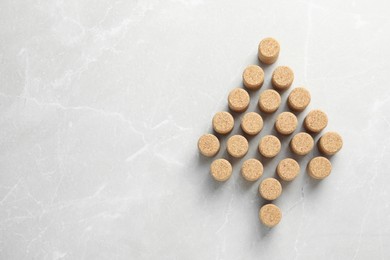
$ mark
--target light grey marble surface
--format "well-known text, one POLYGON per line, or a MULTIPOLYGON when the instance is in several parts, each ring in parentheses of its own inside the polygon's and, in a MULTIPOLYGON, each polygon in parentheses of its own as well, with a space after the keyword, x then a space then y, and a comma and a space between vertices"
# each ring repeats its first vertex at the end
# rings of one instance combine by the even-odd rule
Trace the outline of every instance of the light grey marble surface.
MULTIPOLYGON (((141 1, 32 1, 2 0, 0 7, 0 259, 390 259, 390 136, 390 90, 389 86, 390 50, 390 5, 388 1, 205 1, 201 0, 141 1), (310 109, 319 108, 327 112, 330 120, 327 129, 340 132, 344 138, 344 148, 332 160, 334 170, 329 178, 321 182, 311 181, 304 171, 290 184, 283 183, 284 193, 275 202, 283 211, 283 221, 273 229, 263 228, 258 219, 258 209, 264 202, 257 195, 258 182, 250 184, 242 180, 238 170, 243 160, 234 160, 234 176, 224 184, 213 183, 208 171, 210 160, 199 157, 196 145, 199 136, 211 131, 211 118, 215 112, 226 109, 228 90, 241 85, 241 74, 245 66, 255 63, 259 39, 272 35, 281 42, 281 54, 276 64, 265 68, 266 82, 262 89, 270 88, 269 79, 275 65, 289 65, 295 72, 294 86, 304 85, 313 93, 310 109)), ((259 138, 271 131, 275 115, 265 118, 266 127, 261 134, 251 139, 251 150, 245 158, 259 157, 256 148, 259 138)), ((266 163, 264 177, 273 175, 277 162, 288 154, 288 138, 284 138, 282 154, 266 163)), ((255 110, 259 92, 254 92, 249 110, 255 110)), ((302 169, 317 151, 301 159, 302 169)), ((240 131, 237 122, 234 131, 240 131)))

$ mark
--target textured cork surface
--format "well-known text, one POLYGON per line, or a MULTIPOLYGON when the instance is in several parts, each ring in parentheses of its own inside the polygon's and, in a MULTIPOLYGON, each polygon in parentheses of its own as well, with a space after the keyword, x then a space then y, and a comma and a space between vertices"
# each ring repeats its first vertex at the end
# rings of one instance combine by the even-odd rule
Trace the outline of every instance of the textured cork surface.
POLYGON ((289 112, 281 112, 277 117, 275 123, 275 128, 277 132, 284 135, 288 135, 292 133, 296 130, 298 122, 297 118, 293 113, 289 112))
POLYGON ((263 172, 263 166, 261 162, 259 160, 255 159, 248 159, 242 164, 241 171, 242 176, 248 181, 255 181, 259 179, 262 176, 263 172))
POLYGON ((270 64, 274 63, 277 59, 279 55, 280 50, 280 46, 278 42, 275 39, 271 38, 265 38, 259 43, 258 50, 258 57, 260 61, 266 64, 270 64))
POLYGON ((254 112, 248 112, 250 113, 246 113, 242 118, 241 123, 241 127, 243 131, 249 135, 255 135, 259 133, 262 130, 263 126, 263 120, 261 116, 258 113, 254 112))
POLYGON ((241 88, 234 88, 229 94, 228 98, 228 102, 229 108, 233 111, 238 112, 242 112, 246 110, 248 108, 250 100, 250 96, 249 96, 248 92, 241 88))
POLYGON ((214 131, 215 131, 220 134, 226 134, 230 132, 233 129, 234 125, 234 119, 232 115, 228 112, 223 111, 221 112, 217 112, 214 116, 212 122, 213 127, 214 131))
POLYGON ((263 206, 262 206, 259 211, 259 218, 262 223, 266 226, 271 228, 272 227, 276 226, 281 220, 282 216, 282 212, 281 212, 280 208, 273 204, 267 204, 263 206))
POLYGON ((311 135, 310 135, 306 133, 302 132, 297 134, 292 138, 292 139, 290 143, 290 147, 293 152, 298 155, 305 155, 309 153, 313 148, 314 144, 314 141, 311 135))
POLYGON ((227 142, 227 150, 230 155, 236 158, 240 158, 244 156, 247 153, 249 144, 245 137, 244 137, 240 135, 234 135, 230 137, 227 142))
POLYGON ((293 159, 289 158, 284 158, 286 159, 281 160, 278 165, 277 168, 277 173, 280 178, 285 181, 291 181, 297 177, 300 171, 300 167, 298 163, 298 162, 293 159))
POLYGON ((287 100, 289 108, 292 110, 299 112, 304 110, 309 104, 311 100, 311 96, 309 92, 306 88, 300 87, 296 88, 294 88, 289 95, 287 100))
POLYGON ((319 156, 312 159, 309 161, 307 169, 308 169, 308 173, 312 178, 320 180, 325 178, 330 175, 332 168, 331 162, 326 158, 324 157, 319 156))
POLYGON ((281 98, 279 93, 274 90, 271 90, 269 89, 262 92, 259 97, 259 106, 260 110, 266 113, 271 113, 276 111, 279 107, 281 103, 281 98))
POLYGON ((243 78, 243 83, 246 88, 250 90, 257 90, 263 85, 264 79, 264 72, 262 68, 256 65, 251 65, 247 67, 246 67, 244 71, 242 76, 243 78))
POLYGON ((270 158, 274 157, 279 153, 281 148, 281 144, 279 140, 276 136, 270 135, 266 135, 260 140, 259 145, 259 153, 265 157, 270 158))
POLYGON ((327 155, 333 155, 337 153, 342 147, 343 146, 343 142, 342 138, 338 133, 334 132, 327 132, 319 139, 318 143, 318 147, 321 152, 327 155))
POLYGON ((217 137, 211 134, 206 134, 202 136, 201 136, 198 141, 198 147, 201 154, 207 157, 211 157, 215 156, 218 152, 220 148, 220 143, 217 137))
POLYGON ((259 186, 259 193, 261 196, 263 198, 267 200, 274 200, 278 198, 281 195, 282 191, 282 187, 280 183, 277 179, 273 178, 267 178, 262 181, 259 186))
POLYGON ((285 90, 289 88, 292 84, 294 79, 294 74, 291 68, 290 68, 286 66, 278 66, 274 71, 272 75, 272 84, 275 89, 280 90, 285 90))
POLYGON ((309 131, 315 133, 317 133, 321 131, 327 126, 328 122, 328 118, 326 114, 323 111, 319 110, 311 110, 305 118, 304 123, 305 128, 309 131))
POLYGON ((229 179, 232 174, 232 167, 230 163, 230 162, 225 159, 218 159, 213 161, 210 167, 210 171, 213 178, 218 181, 225 181, 229 179))

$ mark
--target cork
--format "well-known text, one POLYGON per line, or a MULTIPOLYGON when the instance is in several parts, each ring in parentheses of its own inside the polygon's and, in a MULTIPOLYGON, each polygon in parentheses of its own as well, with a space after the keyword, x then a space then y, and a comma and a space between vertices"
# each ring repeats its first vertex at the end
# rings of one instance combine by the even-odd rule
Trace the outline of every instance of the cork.
POLYGON ((261 162, 259 160, 255 159, 248 159, 242 164, 241 171, 242 176, 248 181, 255 181, 259 179, 262 176, 263 172, 263 166, 261 162))
POLYGON ((330 175, 332 168, 330 161, 327 158, 319 156, 312 159, 309 161, 307 169, 308 169, 308 173, 312 178, 320 180, 325 178, 330 175))
POLYGON ((240 158, 244 156, 247 152, 248 150, 248 142, 245 137, 244 137, 240 135, 234 135, 230 137, 227 142, 227 150, 230 155, 236 158, 240 158))
POLYGON ((327 116, 323 111, 319 110, 311 110, 305 118, 304 123, 305 128, 309 131, 315 133, 317 133, 321 131, 327 126, 328 120, 327 116))
POLYGON ((292 84, 294 79, 294 74, 290 67, 284 66, 278 66, 274 71, 272 75, 272 84, 275 89, 280 90, 285 90, 289 88, 292 84))
POLYGON ((289 158, 284 158, 286 159, 281 160, 278 165, 276 170, 278 175, 282 180, 287 181, 291 181, 295 179, 299 173, 300 171, 300 167, 297 161, 293 159, 289 158))
POLYGON ((262 92, 259 97, 259 102, 258 102, 260 110, 266 113, 272 113, 276 111, 279 107, 281 103, 281 98, 278 92, 269 89, 262 92))
POLYGON ((265 157, 270 158, 274 157, 279 153, 281 148, 281 144, 278 138, 272 135, 266 135, 260 140, 259 145, 259 153, 265 157))
POLYGON ((212 120, 212 123, 214 131, 220 134, 225 134, 230 133, 234 126, 234 119, 232 115, 228 112, 223 111, 221 112, 217 112, 214 116, 212 120))
POLYGON ((302 87, 298 87, 298 88, 293 89, 289 95, 287 100, 289 108, 292 110, 299 112, 304 110, 309 104, 311 100, 311 96, 308 90, 302 87))
POLYGON ((229 94, 228 98, 228 102, 229 108, 233 111, 237 112, 241 112, 245 111, 248 107, 249 106, 250 98, 248 92, 241 88, 234 88, 229 94))
POLYGON ((282 191, 282 187, 280 183, 277 179, 273 178, 266 178, 260 183, 259 188, 259 192, 262 198, 266 199, 267 200, 274 200, 278 198, 281 195, 282 191))
POLYGON ((243 83, 246 88, 250 90, 258 90, 263 85, 264 79, 264 72, 262 68, 256 65, 251 65, 247 67, 246 67, 244 71, 242 76, 243 78, 243 83))
POLYGON ((271 228, 275 226, 281 221, 282 215, 280 208, 273 204, 266 204, 260 208, 259 214, 259 218, 262 223, 266 226, 271 228))
POLYGON ((218 181, 225 181, 229 179, 231 177, 232 173, 232 167, 230 163, 230 162, 225 159, 218 159, 213 161, 210 167, 210 171, 213 178, 218 181))
POLYGON ((261 116, 258 113, 254 112, 248 112, 250 113, 246 113, 242 118, 241 123, 241 127, 244 132, 249 135, 255 135, 259 133, 262 130, 263 126, 263 120, 261 116))
POLYGON ((292 133, 296 130, 298 122, 297 118, 293 113, 289 112, 281 112, 277 117, 275 123, 275 128, 277 132, 284 135, 288 135, 292 133))
POLYGON ((259 43, 258 50, 258 56, 259 60, 265 64, 270 64, 274 63, 277 59, 279 55, 280 50, 280 46, 278 42, 275 39, 271 38, 265 38, 259 43))
POLYGON ((319 139, 318 144, 319 151, 326 155, 333 155, 337 153, 342 147, 343 146, 343 142, 342 138, 338 133, 334 132, 327 132, 319 139))
POLYGON ((296 134, 292 139, 290 143, 290 147, 293 152, 298 155, 305 155, 309 153, 313 148, 314 144, 314 141, 310 134, 303 132, 300 133, 296 134))
POLYGON ((200 137, 198 141, 198 148, 201 154, 207 157, 211 157, 215 156, 218 152, 220 148, 220 143, 217 137, 212 134, 205 134, 200 137))

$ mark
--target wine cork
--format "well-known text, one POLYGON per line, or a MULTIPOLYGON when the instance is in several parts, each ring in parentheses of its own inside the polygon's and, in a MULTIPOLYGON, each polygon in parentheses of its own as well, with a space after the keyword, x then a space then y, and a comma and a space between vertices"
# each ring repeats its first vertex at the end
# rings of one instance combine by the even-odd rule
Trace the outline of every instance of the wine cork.
POLYGON ((232 174, 232 167, 230 163, 230 162, 225 159, 218 159, 213 161, 210 167, 210 171, 213 178, 218 181, 225 181, 229 179, 232 174))
POLYGON ((292 133, 296 130, 298 122, 297 118, 293 113, 289 112, 283 112, 277 116, 275 123, 275 128, 279 133, 284 135, 288 135, 292 133))
POLYGON ((259 179, 262 176, 263 172, 263 166, 261 162, 259 160, 255 159, 248 159, 242 164, 241 171, 242 176, 248 181, 255 181, 259 179))
POLYGON ((258 113, 254 112, 248 112, 250 113, 246 113, 242 118, 241 123, 241 127, 243 131, 249 135, 255 135, 259 133, 262 130, 263 126, 263 120, 261 116, 258 113))
POLYGON ((302 132, 297 134, 292 138, 292 139, 290 143, 290 147, 293 152, 298 155, 305 155, 309 153, 313 148, 314 144, 314 142, 313 138, 309 134, 302 132))
POLYGON ((207 157, 211 157, 215 156, 218 152, 220 148, 220 143, 217 137, 211 134, 206 134, 202 136, 201 136, 198 141, 198 148, 201 154, 207 157))
POLYGON ((293 159, 289 158, 287 158, 280 161, 277 167, 277 173, 280 178, 285 181, 291 181, 296 178, 300 171, 300 167, 298 163, 298 162, 293 159))
POLYGON ((242 76, 243 78, 243 82, 245 87, 250 90, 257 90, 263 85, 264 79, 264 72, 262 68, 256 65, 251 65, 247 67, 246 67, 244 71, 242 76))
POLYGON ((230 155, 236 158, 239 158, 244 157, 248 150, 248 142, 245 137, 244 137, 240 135, 234 135, 230 137, 227 142, 227 150, 230 155))
POLYGON ((325 178, 330 175, 332 168, 330 161, 327 158, 319 156, 312 159, 310 161, 307 168, 309 174, 312 178, 320 180, 325 178))
POLYGON ((278 198, 281 195, 282 191, 282 187, 280 183, 277 179, 273 178, 266 178, 260 183, 259 188, 259 192, 262 198, 266 199, 267 200, 274 200, 278 198))
POLYGON ((321 131, 327 126, 328 120, 327 116, 323 111, 319 110, 311 110, 305 118, 304 123, 305 128, 309 131, 315 133, 317 133, 321 131))
POLYGON ((272 113, 276 111, 279 107, 281 103, 281 98, 279 94, 279 93, 274 90, 271 90, 269 89, 262 92, 259 97, 259 102, 258 102, 260 110, 266 113, 272 113))
POLYGON ((222 111, 224 112, 217 112, 214 116, 212 120, 212 123, 214 131, 220 134, 225 134, 230 133, 234 126, 234 119, 232 115, 228 112, 222 111))
POLYGON ((259 218, 262 223, 266 226, 271 228, 275 226, 281 221, 282 215, 280 208, 273 204, 267 204, 263 206, 262 206, 259 211, 259 218))
POLYGON ((311 100, 311 98, 310 94, 308 90, 302 87, 299 87, 292 90, 288 97, 288 104, 289 108, 295 111, 299 112, 304 110, 309 104, 311 100))
POLYGON ((327 132, 319 139, 318 144, 319 150, 323 153, 327 155, 333 155, 337 153, 342 147, 343 146, 343 142, 342 138, 338 133, 334 132, 327 132))
POLYGON ((278 42, 275 39, 271 38, 265 38, 259 43, 258 50, 258 57, 260 61, 266 64, 270 64, 274 63, 277 59, 279 55, 280 50, 280 46, 278 42))
POLYGON ((270 158, 274 157, 279 153, 281 148, 281 144, 278 138, 272 135, 266 135, 260 140, 259 145, 259 153, 265 157, 270 158))
POLYGON ((250 100, 249 94, 244 89, 238 88, 234 88, 229 94, 228 98, 228 102, 229 108, 233 111, 238 112, 242 112, 246 110, 248 108, 250 100))
POLYGON ((278 66, 274 71, 272 75, 272 84, 275 89, 280 90, 285 90, 289 88, 291 86, 294 79, 294 74, 292 70, 289 67, 285 66, 278 66))

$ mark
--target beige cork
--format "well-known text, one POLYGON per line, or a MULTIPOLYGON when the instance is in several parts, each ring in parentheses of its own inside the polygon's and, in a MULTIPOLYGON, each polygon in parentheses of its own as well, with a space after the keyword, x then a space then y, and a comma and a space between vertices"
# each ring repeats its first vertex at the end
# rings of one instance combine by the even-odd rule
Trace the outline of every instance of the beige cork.
POLYGON ((244 137, 240 135, 234 135, 230 137, 227 142, 227 150, 230 155, 236 158, 239 158, 244 157, 248 150, 248 142, 245 137, 244 137))
POLYGON ((274 90, 266 90, 262 92, 259 97, 259 102, 258 102, 260 110, 266 113, 272 113, 276 111, 279 107, 281 103, 281 98, 279 93, 274 90))
POLYGON ((211 134, 206 134, 202 136, 201 136, 198 141, 198 148, 201 154, 207 157, 211 157, 215 156, 218 152, 220 148, 220 143, 217 137, 211 134))
POLYGON ((282 180, 287 181, 291 181, 295 179, 298 175, 300 171, 300 167, 297 161, 293 159, 289 158, 284 158, 286 159, 281 160, 278 165, 276 170, 278 175, 282 180))
POLYGON ((248 112, 250 113, 246 113, 242 118, 241 123, 241 127, 243 131, 249 135, 255 135, 259 133, 262 130, 263 126, 263 120, 261 116, 258 113, 254 112, 248 112))
POLYGON ((229 108, 233 111, 237 112, 241 112, 245 111, 248 107, 249 106, 250 98, 248 92, 241 88, 234 88, 229 94, 228 98, 228 102, 229 108))
POLYGON ((311 100, 311 96, 308 90, 302 87, 299 87, 292 90, 288 97, 288 104, 289 108, 295 111, 299 112, 304 110, 309 104, 311 100))
POLYGON ((305 128, 309 131, 315 133, 317 133, 321 131, 327 126, 328 122, 328 118, 326 114, 323 111, 319 110, 311 110, 305 118, 304 123, 305 128))
POLYGON ((230 163, 230 162, 225 159, 218 159, 213 161, 210 167, 210 171, 213 178, 218 181, 225 181, 229 179, 232 174, 232 167, 230 163))
POLYGON ((265 157, 270 158, 274 157, 279 153, 281 148, 281 144, 278 138, 272 135, 266 135, 260 140, 259 145, 259 153, 265 157))
POLYGON ((274 63, 277 59, 279 55, 280 50, 280 46, 278 42, 275 39, 271 38, 265 38, 259 43, 258 50, 258 56, 259 60, 265 64, 270 64, 274 63))
POLYGON ((275 128, 279 133, 284 135, 288 135, 292 133, 296 130, 298 122, 297 118, 293 113, 289 112, 283 112, 277 116, 275 123, 275 128))
POLYGON ((267 200, 274 200, 278 198, 281 195, 282 191, 282 187, 280 183, 277 179, 273 178, 266 178, 260 183, 259 188, 259 193, 261 196, 263 198, 267 200))
POLYGON ((330 162, 327 158, 319 156, 312 159, 310 161, 307 168, 309 174, 312 178, 320 180, 325 178, 330 175, 332 168, 332 166, 330 162))
POLYGON ((314 144, 314 142, 313 138, 309 134, 302 132, 297 134, 292 138, 292 139, 290 143, 290 147, 293 152, 298 155, 305 155, 309 153, 313 148, 314 144))
POLYGON ((273 204, 267 204, 263 206, 262 206, 259 211, 259 218, 262 223, 266 226, 271 228, 275 226, 281 221, 282 215, 280 208, 273 204))
POLYGON ((234 126, 234 119, 232 115, 228 112, 223 111, 221 112, 217 112, 214 116, 212 120, 213 129, 218 133, 221 134, 225 134, 230 133, 234 126))
POLYGON ((264 79, 264 72, 262 68, 256 65, 251 65, 247 67, 246 67, 244 71, 242 76, 243 78, 243 83, 246 88, 250 90, 257 90, 263 85, 264 79))
POLYGON ((263 166, 261 162, 259 160, 255 159, 248 159, 242 164, 241 171, 242 176, 248 181, 255 181, 259 179, 262 176, 263 172, 263 166))
POLYGON ((319 150, 326 155, 333 155, 337 153, 342 147, 343 146, 343 142, 342 138, 338 133, 334 132, 327 132, 319 139, 318 144, 319 150))
POLYGON ((278 66, 274 71, 272 75, 272 84, 275 89, 280 90, 285 90, 289 88, 292 84, 294 79, 294 74, 290 67, 284 66, 278 66))

